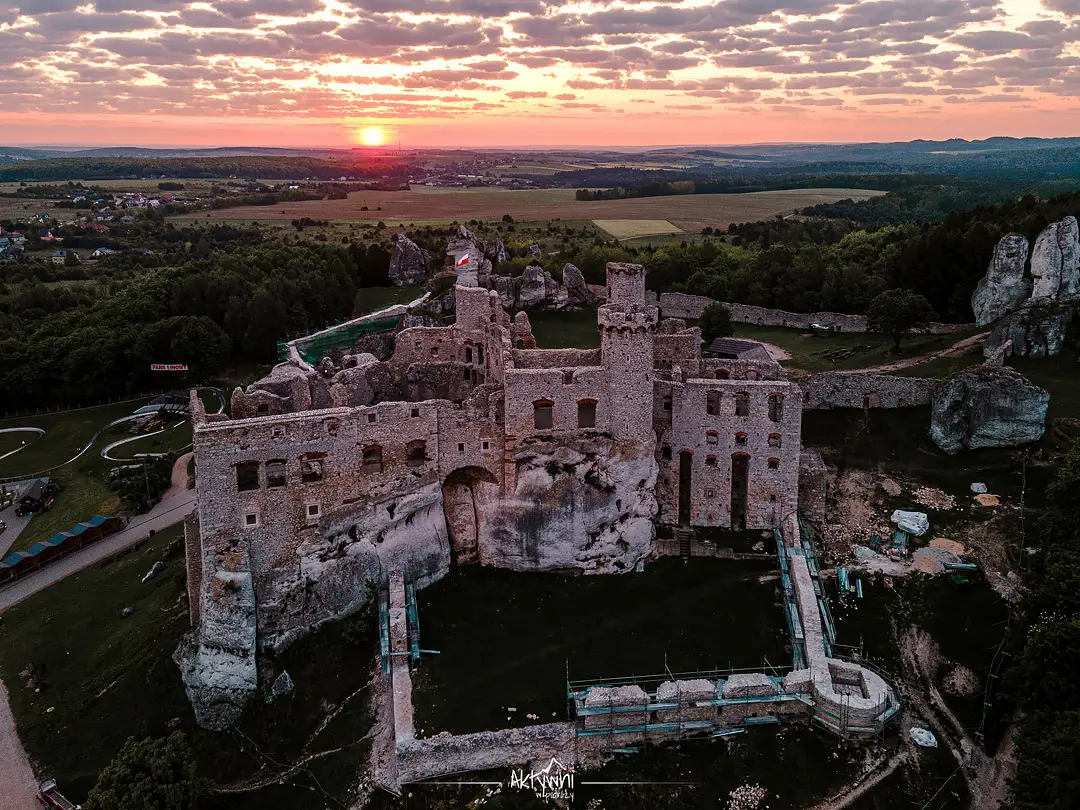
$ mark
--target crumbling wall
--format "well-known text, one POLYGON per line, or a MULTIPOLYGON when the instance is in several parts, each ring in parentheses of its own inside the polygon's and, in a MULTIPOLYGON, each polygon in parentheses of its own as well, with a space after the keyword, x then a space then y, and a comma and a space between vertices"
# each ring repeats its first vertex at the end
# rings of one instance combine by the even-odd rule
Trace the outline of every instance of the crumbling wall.
POLYGON ((890 408, 924 406, 932 401, 937 381, 928 378, 908 377, 887 374, 826 372, 799 377, 796 381, 802 392, 802 405, 804 409, 858 408, 890 408))
POLYGON ((659 491, 662 522, 676 523, 679 511, 680 453, 688 453, 691 458, 690 525, 730 527, 732 506, 732 469, 735 456, 748 457, 748 483, 745 528, 762 529, 778 527, 783 517, 797 508, 801 421, 798 388, 787 381, 690 379, 685 382, 662 382, 657 385, 662 413, 670 406, 670 427, 660 432, 661 484, 659 491), (739 402, 745 394, 746 415, 739 415, 739 402))

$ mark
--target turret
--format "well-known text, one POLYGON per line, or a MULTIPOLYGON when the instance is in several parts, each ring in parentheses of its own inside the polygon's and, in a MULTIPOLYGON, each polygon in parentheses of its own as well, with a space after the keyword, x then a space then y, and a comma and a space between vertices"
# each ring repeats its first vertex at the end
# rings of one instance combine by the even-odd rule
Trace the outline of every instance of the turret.
POLYGON ((652 380, 654 336, 659 320, 659 312, 656 307, 644 305, 644 269, 639 265, 608 263, 607 270, 609 302, 598 309, 597 316, 601 340, 602 363, 609 377, 610 390, 609 403, 612 430, 617 438, 652 442, 653 384, 652 380))

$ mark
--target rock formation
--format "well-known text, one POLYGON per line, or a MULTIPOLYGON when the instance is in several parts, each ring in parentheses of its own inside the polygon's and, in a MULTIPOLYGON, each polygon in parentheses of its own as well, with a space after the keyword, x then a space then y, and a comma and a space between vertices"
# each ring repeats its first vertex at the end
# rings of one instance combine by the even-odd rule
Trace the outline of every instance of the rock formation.
POLYGON ((1060 353, 1068 327, 1074 315, 1070 308, 1052 304, 1048 306, 1027 306, 999 321, 990 337, 984 345, 984 353, 987 358, 995 356, 997 348, 1004 347, 1007 341, 1011 341, 1011 353, 1021 357, 1036 359, 1056 356, 1060 353))
POLYGON ((972 305, 978 326, 987 325, 1007 314, 1016 311, 1031 293, 1031 281, 1024 276, 1028 245, 1027 238, 1018 234, 1009 234, 1000 240, 996 247, 986 274, 978 283, 972 297, 972 305))
POLYGON ((446 252, 453 268, 460 257, 468 256, 468 262, 457 269, 457 283, 466 286, 489 286, 492 264, 485 254, 484 245, 464 226, 459 226, 457 232, 448 241, 446 252))
POLYGON ((563 266, 563 284, 566 288, 568 305, 595 309, 599 303, 597 297, 589 288, 579 268, 572 264, 568 263, 563 266))
POLYGON ((1037 238, 1031 256, 1031 273, 1033 280, 1032 300, 1036 302, 1075 300, 1080 294, 1080 231, 1075 217, 1068 216, 1059 222, 1053 223, 1043 230, 1037 238))
POLYGON ((1011 234, 999 241, 988 273, 979 283, 971 301, 979 326, 997 321, 994 332, 984 345, 984 355, 997 363, 1006 353, 1006 344, 1011 341, 1011 354, 1035 359, 1056 356, 1059 352, 1072 316, 1070 305, 1080 299, 1080 236, 1076 218, 1069 216, 1048 226, 1037 237, 1030 259, 1031 279, 1022 278, 1026 243, 1022 236, 1011 234), (1030 295, 1021 295, 1026 289, 1030 295))
POLYGON ((962 449, 975 449, 1016 446, 1036 441, 1043 435, 1049 394, 1009 367, 983 366, 971 368, 947 378, 936 392, 932 406, 931 437, 945 453, 954 454, 962 449))
POLYGON ((393 250, 389 267, 389 276, 394 286, 406 286, 422 284, 434 265, 434 257, 403 234, 396 234, 393 238, 393 250))
POLYGON ((539 265, 529 264, 519 277, 494 276, 491 280, 494 288, 499 294, 503 307, 511 311, 538 309, 558 309, 565 305, 567 300, 567 290, 539 265))
POLYGON ((586 573, 613 573, 630 571, 650 553, 658 504, 654 492, 659 468, 653 455, 640 447, 628 444, 622 447, 612 440, 600 437, 572 442, 536 441, 521 448, 517 455, 517 484, 514 493, 495 514, 490 523, 490 544, 481 541, 481 553, 484 563, 522 570, 582 570, 586 573))
POLYGON ((539 258, 542 254, 541 249, 539 245, 534 243, 528 246, 526 253, 526 258, 539 258))
POLYGON ((494 242, 487 244, 484 248, 485 257, 491 261, 495 265, 508 260, 510 256, 502 239, 496 239, 494 242))

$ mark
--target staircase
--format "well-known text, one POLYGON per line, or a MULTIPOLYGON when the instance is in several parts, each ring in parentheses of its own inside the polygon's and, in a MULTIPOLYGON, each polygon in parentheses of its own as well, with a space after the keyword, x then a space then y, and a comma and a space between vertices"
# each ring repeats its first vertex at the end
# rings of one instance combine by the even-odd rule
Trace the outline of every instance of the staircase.
POLYGON ((679 544, 679 552, 681 557, 688 558, 691 556, 691 547, 694 536, 693 530, 680 527, 675 529, 674 535, 679 544))

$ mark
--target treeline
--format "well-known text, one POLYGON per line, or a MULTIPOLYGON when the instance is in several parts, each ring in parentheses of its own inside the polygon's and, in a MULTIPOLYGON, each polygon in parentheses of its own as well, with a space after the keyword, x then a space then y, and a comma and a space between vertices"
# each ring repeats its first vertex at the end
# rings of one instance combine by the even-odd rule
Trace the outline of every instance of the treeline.
POLYGON ((1005 677, 1006 694, 1022 714, 1016 740, 1017 770, 1011 784, 1007 810, 1072 810, 1078 806, 1077 781, 1080 765, 1080 580, 1080 480, 1080 444, 1075 442, 1047 492, 1048 507, 1037 523, 1040 551, 1033 574, 1029 578, 1030 589, 1021 606, 1026 630, 1023 647, 1014 651, 1014 664, 1005 677))
POLYGON ((683 180, 667 182, 651 182, 640 186, 590 190, 586 189, 578 189, 575 193, 575 198, 579 201, 609 200, 659 196, 695 194, 695 185, 693 181, 683 180))
POLYGON ((344 247, 307 244, 263 244, 155 270, 103 278, 81 285, 20 284, 0 300, 0 412, 50 404, 91 402, 159 387, 149 363, 185 363, 191 367, 193 378, 206 379, 239 359, 271 363, 275 359, 277 340, 350 318, 356 293, 363 283, 385 283, 390 253, 377 245, 344 247))
POLYGON ((276 179, 304 179, 331 180, 341 176, 366 179, 407 175, 410 164, 395 156, 372 155, 337 161, 299 156, 279 157, 263 156, 196 158, 61 158, 24 161, 0 167, 0 182, 31 180, 108 179, 154 177, 179 178, 205 178, 238 177, 276 179))
POLYGON ((1077 183, 1070 180, 1047 181, 1033 189, 1028 183, 990 182, 960 178, 944 178, 939 181, 924 182, 891 191, 884 195, 857 201, 850 199, 808 207, 800 212, 805 216, 852 220, 864 225, 887 225, 921 221, 935 221, 943 218, 950 212, 1006 202, 1030 193, 1040 197, 1049 197, 1076 189, 1077 183))

